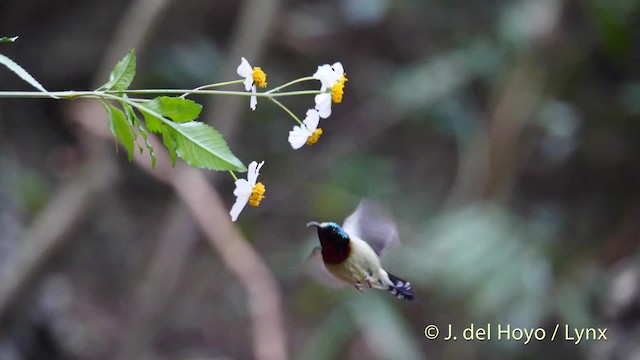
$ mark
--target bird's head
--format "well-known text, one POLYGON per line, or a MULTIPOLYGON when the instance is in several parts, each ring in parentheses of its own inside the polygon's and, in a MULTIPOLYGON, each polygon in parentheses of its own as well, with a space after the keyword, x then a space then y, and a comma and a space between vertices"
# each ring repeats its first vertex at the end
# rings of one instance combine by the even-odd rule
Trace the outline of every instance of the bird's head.
POLYGON ((307 227, 316 227, 318 232, 318 236, 322 247, 324 262, 339 262, 345 259, 348 255, 350 251, 349 243, 350 239, 348 235, 341 226, 333 222, 327 222, 319 223, 314 221, 307 223, 307 227))
POLYGON ((307 223, 307 227, 317 227, 319 237, 322 238, 324 237, 328 239, 338 239, 342 241, 349 240, 349 236, 344 230, 341 226, 336 223, 332 222, 326 222, 320 223, 314 221, 307 223))

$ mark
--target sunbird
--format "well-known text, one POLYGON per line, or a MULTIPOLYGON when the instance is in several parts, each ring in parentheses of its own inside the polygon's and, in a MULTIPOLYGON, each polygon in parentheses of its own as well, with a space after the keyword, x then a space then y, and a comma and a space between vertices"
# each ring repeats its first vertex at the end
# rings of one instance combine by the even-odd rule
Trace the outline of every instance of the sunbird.
POLYGON ((392 219, 375 203, 364 198, 353 213, 346 218, 342 227, 334 222, 318 222, 314 221, 307 223, 307 227, 316 227, 321 246, 315 247, 310 258, 321 258, 327 271, 341 282, 354 285, 357 290, 362 291, 373 288, 387 290, 400 299, 413 300, 415 295, 410 283, 384 270, 381 266, 379 257, 390 244, 399 243, 398 233, 396 226, 392 219))

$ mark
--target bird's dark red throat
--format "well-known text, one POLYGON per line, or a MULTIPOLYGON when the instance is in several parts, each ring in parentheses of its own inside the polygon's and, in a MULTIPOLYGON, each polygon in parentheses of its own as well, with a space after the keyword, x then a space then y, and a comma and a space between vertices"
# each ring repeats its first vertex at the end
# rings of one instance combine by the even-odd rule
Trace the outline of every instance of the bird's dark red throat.
POLYGON ((340 226, 334 223, 326 223, 308 222, 307 227, 315 226, 317 229, 320 242, 322 249, 322 253, 323 261, 328 264, 339 264, 345 261, 349 257, 351 250, 349 237, 340 226))

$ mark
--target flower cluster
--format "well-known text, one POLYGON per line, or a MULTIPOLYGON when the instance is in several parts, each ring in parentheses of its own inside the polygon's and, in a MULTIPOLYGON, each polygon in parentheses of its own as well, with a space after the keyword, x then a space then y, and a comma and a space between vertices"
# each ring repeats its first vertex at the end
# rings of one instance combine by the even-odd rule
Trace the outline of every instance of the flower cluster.
MULTIPOLYGON (((113 68, 106 83, 92 91, 48 91, 25 70, 12 60, 4 56, 0 57, 0 66, 5 66, 39 91, 37 92, 2 92, 3 97, 38 97, 58 99, 90 98, 98 99, 107 112, 111 132, 127 151, 130 162, 137 147, 142 154, 144 145, 149 153, 152 168, 155 168, 156 158, 153 147, 148 137, 150 133, 160 135, 174 165, 178 157, 194 167, 228 171, 235 180, 235 202, 230 211, 231 218, 235 222, 246 205, 258 206, 265 197, 266 187, 257 179, 265 162, 250 162, 248 169, 232 152, 220 133, 211 126, 196 120, 202 112, 202 105, 185 97, 192 95, 225 95, 246 96, 250 97, 250 108, 255 111, 259 97, 266 98, 280 107, 298 123, 289 133, 288 140, 293 149, 315 144, 324 132, 319 126, 320 119, 326 119, 331 115, 333 103, 341 103, 347 78, 341 63, 320 65, 314 75, 294 80, 265 92, 258 92, 258 88, 267 88, 267 74, 259 67, 253 67, 243 56, 236 72, 242 78, 225 82, 206 84, 193 89, 130 89, 136 70, 136 52, 132 48, 113 68), (315 95, 315 106, 307 111, 303 121, 276 98, 296 95, 315 95), (320 81, 320 89, 282 92, 284 88, 306 81, 320 81), (242 83, 247 91, 221 91, 213 88, 242 83), (238 179, 235 172, 247 170, 247 179, 238 179), (148 99, 145 95, 155 95, 153 99, 148 99), (141 93, 142 97, 134 96, 141 93)), ((0 42, 13 42, 18 38, 0 37, 0 42)))
MULTIPOLYGON (((316 72, 311 76, 292 81, 284 85, 261 94, 257 94, 257 87, 265 88, 267 84, 265 72, 259 67, 252 67, 243 56, 237 70, 238 75, 244 78, 243 82, 246 90, 250 92, 250 109, 256 110, 258 96, 266 97, 284 109, 297 123, 289 133, 288 140, 293 149, 298 149, 305 145, 312 145, 316 143, 323 132, 319 125, 320 119, 327 119, 331 114, 332 103, 341 103, 344 92, 344 87, 347 80, 342 64, 338 61, 332 65, 325 64, 318 67, 316 72), (315 93, 315 107, 307 110, 305 119, 301 122, 298 117, 275 98, 275 96, 296 95, 302 93, 315 93), (289 85, 308 80, 318 80, 321 84, 320 91, 306 92, 276 93, 289 85)), ((254 160, 249 166, 247 179, 236 179, 234 193, 236 200, 230 212, 232 221, 236 221, 240 213, 246 205, 258 206, 264 197, 266 189, 262 183, 256 181, 264 162, 258 163, 254 160)))

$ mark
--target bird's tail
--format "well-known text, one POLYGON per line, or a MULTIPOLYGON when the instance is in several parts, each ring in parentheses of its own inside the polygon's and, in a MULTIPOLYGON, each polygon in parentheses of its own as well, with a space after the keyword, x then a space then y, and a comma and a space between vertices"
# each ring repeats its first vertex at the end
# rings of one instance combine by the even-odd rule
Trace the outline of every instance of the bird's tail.
POLYGON ((410 300, 414 300, 415 294, 411 286, 410 282, 403 280, 392 274, 388 272, 388 276, 392 284, 388 288, 389 291, 399 299, 410 300))

